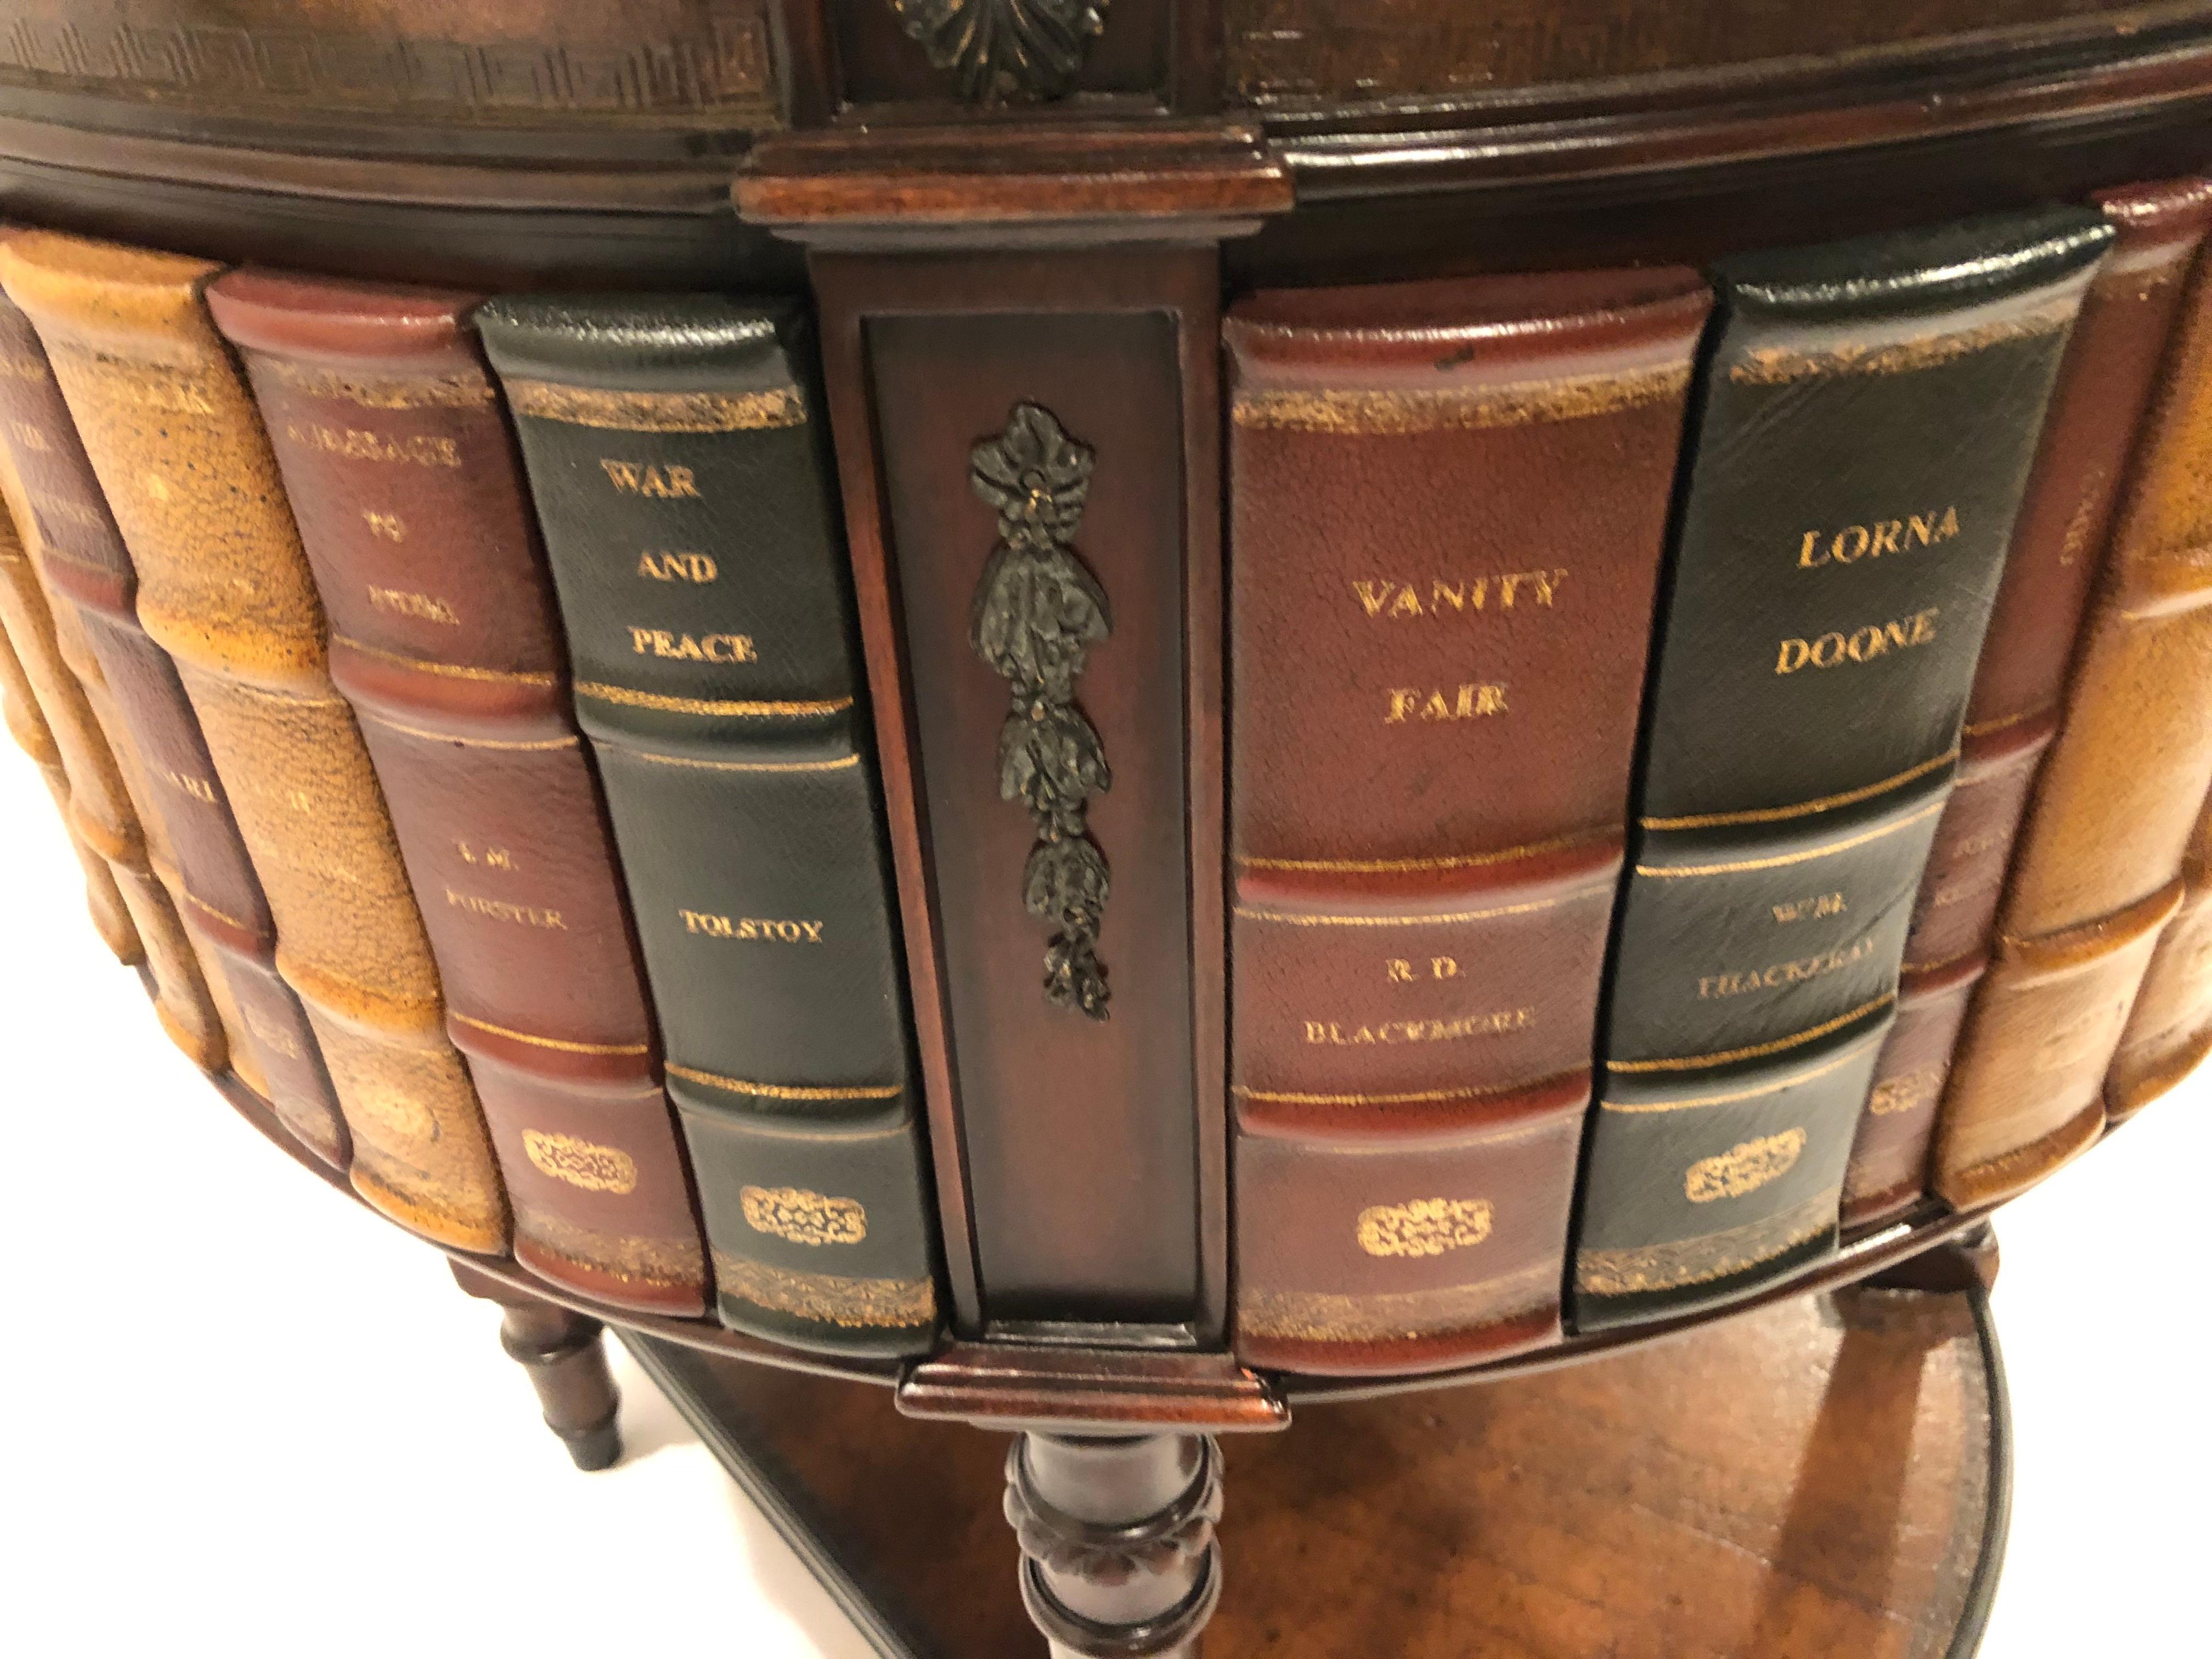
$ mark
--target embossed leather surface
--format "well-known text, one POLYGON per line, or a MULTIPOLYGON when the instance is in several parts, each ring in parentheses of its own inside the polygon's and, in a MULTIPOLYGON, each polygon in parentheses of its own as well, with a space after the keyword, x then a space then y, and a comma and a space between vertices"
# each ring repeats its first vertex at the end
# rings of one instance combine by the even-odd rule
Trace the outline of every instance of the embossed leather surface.
POLYGON ((2180 905, 2184 887, 2179 879, 2114 916, 2033 939, 2001 939, 1995 958, 1972 1006, 1941 1109, 1930 1189, 1956 1207, 1996 1202, 2022 1190, 2094 1142, 2106 1127, 2101 1087, 2160 933, 2180 905))
POLYGON ((1615 953, 1605 1055, 1613 1073, 1681 1073, 1790 1052, 1879 1011, 1893 994, 1916 891, 1947 794, 1940 776, 1796 822, 1646 833, 1627 884, 1615 953))
POLYGON ((1988 732, 1964 736, 1953 791, 1938 824, 1914 908, 1903 963, 1907 973, 1924 973, 1987 955, 2021 815, 2039 765, 2057 729, 2056 714, 2023 718, 1988 732))
POLYGON ((2055 389, 1973 684, 1966 720, 1970 737, 2051 710, 2059 699, 2083 610, 2127 468, 2130 447, 2152 390, 2193 258, 2212 220, 2212 180, 2193 179, 2111 191, 2097 198, 2117 237, 2083 299, 2055 389))
POLYGON ((326 672, 322 617, 267 442, 245 385, 205 313, 200 289, 217 268, 202 262, 46 233, 26 233, 0 246, 0 281, 37 328, 141 582, 137 611, 149 634, 174 658, 278 927, 278 969, 307 1005, 355 1145, 351 1180, 368 1200, 441 1242, 489 1252, 505 1248, 507 1215, 479 1109, 460 1058, 444 1037, 438 980, 365 748, 326 672))
POLYGON ((2165 887, 2178 873, 2200 803, 2212 775, 2212 561, 2205 551, 2212 544, 2212 264, 2200 258, 2182 303, 2156 392, 2144 421, 2069 688, 2063 725, 2045 762, 2021 832, 2001 927, 2007 934, 2031 938, 2087 925, 2136 904, 2165 887))
POLYGON ((722 1317, 733 1326, 829 1348, 904 1352, 927 1346, 935 1320, 918 1124, 908 1097, 907 1024, 872 766, 856 745, 855 670, 843 565, 805 368, 811 347, 798 314, 711 298, 491 301, 477 319, 514 410, 574 663, 577 717, 593 741, 667 1053, 669 1084, 691 1146, 722 1317), (772 1242, 743 1220, 746 1186, 800 1190, 867 1210, 873 1250, 772 1242))
POLYGON ((1262 293, 1237 302, 1228 315, 1232 836, 1239 869, 1353 869, 1399 860, 1444 864, 1574 836, 1614 834, 1624 817, 1652 605, 1693 354, 1710 297, 1694 271, 1662 268, 1262 293))
POLYGON ((1240 880, 1231 939, 1236 980, 1232 1088, 1241 1100, 1316 1096, 1361 1103, 1385 1118, 1394 1104, 1476 1098, 1566 1075, 1588 1079, 1599 984, 1620 864, 1617 841, 1458 872, 1449 889, 1430 873, 1249 872, 1240 880))
POLYGON ((1483 1101, 1423 1108, 1385 1120, 1355 1110, 1259 1103, 1242 1110, 1235 1147, 1237 1280, 1234 1350, 1244 1363, 1322 1374, 1419 1371, 1538 1346, 1557 1337, 1561 1270, 1588 1088, 1584 1073, 1569 1082, 1483 1101))
POLYGON ((2104 1094, 2108 1116, 2116 1121, 2126 1117, 2174 1086, 2212 1052, 2212 798, 2208 798, 2183 872, 2185 890, 2183 902, 2160 937, 2106 1081, 2104 1094))
POLYGON ((1630 874, 1615 949, 1595 1121, 1583 1176, 1576 1317, 1609 1321, 1723 1298, 1828 1247, 1850 1141, 1896 986, 1917 891, 1952 780, 1973 670, 2052 384, 2083 292, 2115 234, 2098 214, 2056 207, 1721 262, 1718 329, 1701 376, 1674 550, 1663 596, 1630 874), (1679 1194, 1674 1133, 1707 1123, 1729 1126, 1744 1156, 1777 1156, 1785 1137, 1803 1139, 1790 1168, 1757 1203, 1702 1209, 1679 1194), (1633 1109, 1668 1093, 1717 1103, 1692 1115, 1633 1109))
POLYGON ((658 1053, 605 811, 570 710, 558 622, 512 440, 467 320, 475 297, 446 291, 307 280, 249 270, 226 273, 207 293, 217 326, 242 351, 332 627, 331 675, 355 709, 380 781, 446 992, 450 1036, 468 1056, 515 1208, 516 1255, 536 1272, 623 1304, 671 1313, 698 1313, 706 1304, 705 1260, 671 1109, 658 1086, 658 1053), (597 1184, 526 1155, 548 1134, 627 1163, 626 1180, 597 1184))
POLYGON ((223 1004, 231 1061, 304 1145, 342 1168, 348 1154, 347 1133, 304 1011, 274 973, 275 926, 186 695, 167 654, 146 635, 135 614, 136 575, 36 334, 20 309, 0 295, 0 411, 7 419, 0 434, 21 483, 21 494, 40 538, 40 571, 49 585, 75 601, 93 653, 137 751, 148 788, 142 817, 161 823, 181 887, 177 906, 192 937, 217 953, 214 964, 201 952, 210 993, 223 1004))
POLYGON ((1776 1061, 1697 1075, 1652 1074, 1609 1078, 1589 1133, 1573 1277, 1573 1323, 1584 1331, 1728 1301, 1786 1269, 1832 1250, 1837 1233, 1840 1191, 1861 1108, 1893 1016, 1886 1013, 1776 1061))
POLYGON ((1727 261, 1717 267, 1722 318, 1694 421, 1686 501, 1662 630, 1640 811, 1654 821, 1791 810, 1842 793, 1879 788, 1951 751, 2050 392, 2073 317, 2112 228, 2087 210, 2055 208, 1727 261))
POLYGON ((1950 1060, 1972 993, 1984 971, 1986 959, 1977 953, 1924 974, 1908 974, 1900 987, 1896 1017, 1876 1065, 1844 1177, 1841 1219, 1846 1227, 1879 1223, 1904 1212, 1923 1196, 1937 1106, 1948 1073, 1950 1060))
POLYGON ((1237 302, 1223 327, 1230 370, 1230 674, 1232 870, 1231 1085, 1238 1111, 1239 1351, 1249 1360, 1316 1370, 1413 1368, 1541 1340, 1553 1332, 1580 1103, 1585 1103, 1655 592, 1694 349, 1711 298, 1694 271, 1662 268, 1261 293, 1237 302), (1439 1179, 1504 1206, 1497 1238, 1415 1262, 1361 1255, 1346 1206, 1429 1199, 1420 1181, 1439 1179), (1358 1147, 1303 1140, 1326 1121, 1371 1137, 1358 1147))
MULTIPOLYGON (((155 985, 155 1009, 163 1030, 195 1065, 211 1071, 224 1067, 227 1045, 216 1008, 167 892, 154 874, 148 844, 116 753, 82 684, 64 657, 52 612, 27 550, 16 536, 13 501, 8 512, 0 512, 0 621, 58 757, 67 785, 68 811, 75 833, 105 860, 155 985)), ((21 498, 11 476, 7 494, 21 498)))
POLYGON ((3 628, 0 628, 0 712, 14 740, 39 769, 85 876, 88 908, 98 935, 121 963, 131 966, 144 961, 144 952, 108 865, 77 833, 71 818, 67 780, 60 763, 58 751, 3 628))
POLYGON ((925 1177, 915 1154, 917 1103, 902 1096, 881 1115, 838 1115, 732 1109, 678 1079, 672 1083, 700 1184, 720 1317, 733 1328, 806 1347, 899 1355, 928 1351, 939 1322, 933 1240, 925 1177))

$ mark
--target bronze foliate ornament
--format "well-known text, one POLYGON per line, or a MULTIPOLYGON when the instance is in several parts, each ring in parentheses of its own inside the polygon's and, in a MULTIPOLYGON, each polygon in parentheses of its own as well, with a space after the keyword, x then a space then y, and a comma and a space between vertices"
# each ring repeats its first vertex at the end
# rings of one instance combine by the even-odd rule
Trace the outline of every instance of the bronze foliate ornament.
POLYGON ((1055 100, 1073 90, 1091 41, 1103 32, 1109 0, 890 0, 906 34, 921 44, 932 66, 952 72, 957 94, 969 103, 1055 100))
POLYGON ((1072 546, 1086 501, 1094 453, 1070 438, 1053 415, 1034 404, 1016 404, 1001 434, 977 444, 971 452, 970 486, 998 511, 998 542, 984 570, 971 614, 971 644, 980 657, 1010 684, 1011 708, 1000 732, 998 752, 1001 798, 1025 804, 1038 832, 1022 877, 1025 908, 1059 925, 1045 952, 1047 998, 1097 1019, 1107 1018, 1109 992, 1096 945, 1109 890, 1109 866, 1088 832, 1086 797, 1110 788, 1111 774, 1098 733, 1074 700, 1088 647, 1108 639, 1112 626, 1106 595, 1072 546))

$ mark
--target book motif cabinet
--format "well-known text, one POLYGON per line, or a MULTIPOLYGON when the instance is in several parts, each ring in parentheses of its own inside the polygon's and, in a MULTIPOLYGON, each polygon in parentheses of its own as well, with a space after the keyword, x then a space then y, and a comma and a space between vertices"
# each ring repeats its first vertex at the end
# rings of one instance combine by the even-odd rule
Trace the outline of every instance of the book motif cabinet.
POLYGON ((1869 0, 1857 5, 1353 0, 0 0, 0 616, 8 724, 52 785, 99 930, 229 1103, 311 1171, 449 1253, 584 1467, 619 1455, 600 1329, 611 1323, 888 1655, 1177 1656, 1215 1652, 1589 1653, 1972 1653, 2004 1541, 2005 1402, 1986 1306, 1992 1211, 2157 1097, 2212 1048, 2212 14, 2205 0, 1869 0))

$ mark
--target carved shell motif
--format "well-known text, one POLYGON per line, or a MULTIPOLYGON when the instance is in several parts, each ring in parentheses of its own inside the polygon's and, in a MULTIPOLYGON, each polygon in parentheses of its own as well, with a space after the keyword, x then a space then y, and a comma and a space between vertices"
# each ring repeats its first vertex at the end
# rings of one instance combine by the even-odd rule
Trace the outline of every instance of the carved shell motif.
POLYGON ((1061 97, 1073 89, 1091 40, 1103 31, 1109 0, 889 0, 907 35, 921 45, 932 66, 953 72, 957 95, 968 102, 1041 100, 1061 97))

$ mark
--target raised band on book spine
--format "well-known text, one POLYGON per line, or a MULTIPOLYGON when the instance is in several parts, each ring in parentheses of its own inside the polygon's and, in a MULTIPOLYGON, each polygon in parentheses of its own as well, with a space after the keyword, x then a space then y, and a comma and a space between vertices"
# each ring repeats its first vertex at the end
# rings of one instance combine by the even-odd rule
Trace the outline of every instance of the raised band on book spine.
POLYGON ((2172 1088, 2212 1053, 2212 798, 2209 796, 2183 866, 2184 901, 2160 938, 2106 1078, 2103 1091, 2108 1118, 2120 1121, 2172 1088))
POLYGON ((1224 327, 1231 370, 1231 1055, 1237 1234, 1237 1352, 1249 1362, 1324 1373, 1430 1369, 1553 1340, 1603 959, 1622 857, 1631 760, 1674 460, 1708 289, 1692 270, 1663 268, 1266 293, 1237 302, 1224 327))
POLYGON ((146 954, 109 866, 76 830, 71 815, 69 787, 58 748, 4 629, 0 627, 0 714, 15 742, 39 769, 84 875, 88 908, 99 937, 120 963, 131 967, 144 963, 146 954))
POLYGON ((190 702, 169 655, 147 635, 136 613, 137 577, 33 328, 18 307, 0 296, 0 410, 7 418, 1 437, 15 465, 27 513, 39 532, 40 574, 57 594, 74 604, 93 658, 134 744, 143 778, 143 822, 161 828, 173 864, 179 915, 207 963, 210 992, 228 991, 226 1023, 232 1068, 264 1098, 301 1144, 341 1169, 349 1154, 348 1137, 316 1040, 297 998, 275 970, 275 926, 190 702))
POLYGON ((9 468, 9 510, 0 513, 0 621, 54 743, 67 783, 72 829, 106 860, 154 983, 155 1012, 165 1032, 194 1064, 211 1072, 224 1068, 228 1042, 195 954, 149 854, 149 843, 125 778, 125 762, 110 743, 88 695, 64 658, 52 611, 15 523, 21 493, 9 468))
POLYGON ((2156 941, 2151 937, 2184 902, 2184 872, 2200 805, 2212 780, 2212 264, 2200 249, 2212 202, 2212 187, 2197 196, 2191 219, 2200 250, 2176 310, 2172 334, 2123 490, 2068 688, 2061 729, 2045 763, 2018 839, 1994 964, 1972 1008, 1941 1119, 1931 1184, 1954 1206, 2008 1198, 2094 1142, 2106 1124, 2105 1083, 2156 941))
POLYGON ((243 379, 207 315, 201 291, 217 265, 47 233, 26 233, 0 246, 0 282, 36 327, 139 577, 139 620, 176 663, 277 926, 277 968, 307 1006, 352 1139, 351 1182, 368 1203, 444 1244, 493 1254, 507 1248, 507 1208, 466 1066, 446 1037, 439 981, 381 796, 350 712, 329 680, 322 615, 269 446, 243 379))
MULTIPOLYGON (((2118 237, 2084 297, 2054 392, 1968 703, 1955 792, 1937 830, 1905 951, 1903 995, 1959 985, 1960 974, 1987 959, 2015 834, 2043 757, 2057 726, 2058 705, 2080 622, 2191 260, 2212 210, 2212 185, 2188 180, 2130 187, 2097 198, 2118 237)), ((1899 1136, 1917 1131, 1923 1155, 1936 1122, 1932 1097, 1907 1115, 1866 1121, 1861 1143, 1885 1165, 1881 1174, 1853 1165, 1845 1221, 1868 1224, 1892 1217, 1919 1194, 1898 1184, 1912 1150, 1899 1136)), ((1918 1099, 1932 1080, 1940 1097, 1948 1060, 1928 1048, 1932 1017, 1900 1019, 1893 1046, 1877 1070, 1876 1092, 1909 1075, 1918 1099)), ((1936 1000, 1948 1009, 1957 1000, 1947 993, 1936 1000)))
POLYGON ((709 297, 495 301, 477 319, 513 408, 574 664, 576 715, 598 757, 668 1055, 666 1071, 696 1173, 720 1317, 733 1328, 825 1349, 895 1353, 927 1350, 938 1328, 933 1245, 880 818, 870 759, 856 744, 855 675, 843 565, 805 368, 811 349, 798 313, 709 297))
POLYGON ((467 319, 477 295, 301 278, 247 270, 219 277, 207 295, 216 324, 245 356, 331 626, 331 676, 353 707, 377 769, 447 993, 448 1036, 468 1057, 514 1210, 515 1258, 543 1277, 616 1304, 685 1316, 704 1310, 707 1266, 601 799, 572 715, 558 622, 514 447, 467 319))
POLYGON ((1721 322, 1702 379, 1647 718, 1638 826, 1614 953, 1598 1100, 1585 1158, 1574 1316, 1586 1328, 1702 1306, 1741 1294, 1833 1247, 1849 1154, 1894 1007, 1913 898, 1950 788, 1972 674, 2053 381, 2081 298, 2114 233, 2098 214, 2055 207, 1721 263, 1721 322))

